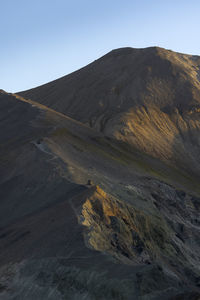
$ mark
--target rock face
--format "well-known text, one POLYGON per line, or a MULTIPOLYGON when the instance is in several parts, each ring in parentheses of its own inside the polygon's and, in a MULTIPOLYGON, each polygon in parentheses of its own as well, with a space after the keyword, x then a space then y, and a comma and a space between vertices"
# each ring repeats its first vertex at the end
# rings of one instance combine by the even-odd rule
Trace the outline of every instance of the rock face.
POLYGON ((113 51, 86 67, 72 74, 43 86, 15 95, 0 90, 0 255, 0 299, 35 299, 75 299, 104 300, 117 299, 121 300, 144 299, 200 299, 200 222, 199 151, 199 69, 200 57, 180 54, 158 48, 136 49, 126 48, 113 51))
POLYGON ((97 186, 94 194, 85 202, 81 213, 84 218, 82 224, 88 228, 88 244, 94 249, 107 252, 121 260, 127 262, 130 260, 137 263, 151 263, 151 259, 164 253, 164 251, 168 251, 168 245, 170 248, 170 239, 169 230, 165 221, 158 217, 154 219, 153 215, 151 218, 133 207, 118 200, 105 193, 104 191, 97 186))

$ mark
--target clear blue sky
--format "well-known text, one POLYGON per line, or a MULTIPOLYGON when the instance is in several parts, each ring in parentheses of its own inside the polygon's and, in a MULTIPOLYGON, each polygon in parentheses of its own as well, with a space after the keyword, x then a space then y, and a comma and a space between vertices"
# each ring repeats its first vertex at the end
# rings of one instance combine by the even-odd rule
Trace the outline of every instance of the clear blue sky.
POLYGON ((200 0, 194 0, 104 0, 0 0, 1 15, 0 20, 0 89, 12 92, 28 89, 55 79, 84 66, 113 49, 126 46, 140 48, 156 45, 179 52, 200 55, 200 41, 199 37, 200 27, 200 0))

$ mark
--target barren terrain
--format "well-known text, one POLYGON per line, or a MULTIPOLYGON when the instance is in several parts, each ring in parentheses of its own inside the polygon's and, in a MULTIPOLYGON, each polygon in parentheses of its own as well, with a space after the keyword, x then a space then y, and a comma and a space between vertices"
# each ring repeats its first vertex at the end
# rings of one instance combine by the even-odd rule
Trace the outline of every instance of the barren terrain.
POLYGON ((40 87, 16 94, 10 94, 0 90, 0 270, 0 299, 39 299, 92 299, 124 299, 200 299, 200 193, 199 136, 200 88, 199 75, 200 57, 176 53, 160 48, 154 47, 145 49, 126 48, 114 50, 88 66, 69 75, 40 87))

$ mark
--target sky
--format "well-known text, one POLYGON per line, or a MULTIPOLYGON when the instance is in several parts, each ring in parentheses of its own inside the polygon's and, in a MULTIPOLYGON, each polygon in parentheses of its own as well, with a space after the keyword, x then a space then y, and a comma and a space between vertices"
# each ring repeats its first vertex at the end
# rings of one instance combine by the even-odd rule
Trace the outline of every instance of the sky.
POLYGON ((105 54, 113 49, 124 47, 142 48, 152 46, 158 46, 184 53, 200 55, 200 41, 199 37, 200 25, 200 0, 194 0, 94 0, 0 0, 1 15, 0 20, 0 88, 8 92, 16 92, 28 89, 51 81, 68 74, 84 66, 105 54))

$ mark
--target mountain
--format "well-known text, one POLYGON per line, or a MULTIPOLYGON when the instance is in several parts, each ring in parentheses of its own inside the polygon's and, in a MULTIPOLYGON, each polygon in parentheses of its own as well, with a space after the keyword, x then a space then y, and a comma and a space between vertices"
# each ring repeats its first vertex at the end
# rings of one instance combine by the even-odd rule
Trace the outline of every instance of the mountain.
POLYGON ((178 167, 184 168, 186 172, 199 177, 200 162, 199 157, 199 144, 198 140, 199 132, 200 90, 200 57, 176 53, 171 51, 156 47, 141 49, 124 48, 115 50, 82 69, 69 75, 37 88, 20 93, 23 97, 32 99, 63 113, 94 128, 108 136, 124 141, 139 150, 178 167))
POLYGON ((0 299, 51 299, 100 299, 104 300, 117 299, 200 299, 200 272, 199 268, 200 254, 200 213, 198 113, 199 89, 198 73, 200 62, 200 57, 180 54, 156 47, 144 49, 118 49, 113 51, 81 70, 43 86, 17 94, 10 94, 0 90, 0 255, 0 299))

